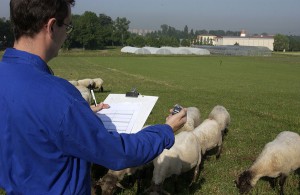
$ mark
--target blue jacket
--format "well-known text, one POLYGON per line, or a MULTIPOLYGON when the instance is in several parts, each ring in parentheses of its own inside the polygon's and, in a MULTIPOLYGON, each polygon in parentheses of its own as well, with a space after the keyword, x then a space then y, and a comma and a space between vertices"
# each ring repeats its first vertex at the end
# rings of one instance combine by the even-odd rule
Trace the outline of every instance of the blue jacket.
POLYGON ((51 74, 46 63, 38 56, 14 49, 7 49, 0 64, 0 188, 4 188, 7 194, 90 194, 90 162, 115 170, 142 165, 150 161, 158 155, 166 148, 170 148, 174 142, 174 133, 169 125, 156 125, 148 127, 135 134, 108 133, 101 121, 92 111, 77 89, 67 81, 51 74))

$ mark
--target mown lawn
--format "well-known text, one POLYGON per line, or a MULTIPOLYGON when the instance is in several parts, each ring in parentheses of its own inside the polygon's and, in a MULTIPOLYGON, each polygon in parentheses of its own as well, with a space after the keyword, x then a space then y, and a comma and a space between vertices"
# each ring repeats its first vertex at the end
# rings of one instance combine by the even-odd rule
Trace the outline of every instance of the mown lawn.
MULTIPOLYGON (((95 93, 98 101, 104 100, 109 93, 124 93, 135 87, 141 94, 159 96, 158 101, 148 119, 147 124, 163 123, 170 107, 177 103, 186 107, 195 106, 199 108, 204 120, 213 107, 218 104, 226 107, 231 115, 231 122, 228 133, 224 140, 223 151, 218 161, 213 157, 208 160, 204 160, 197 183, 188 189, 191 178, 190 174, 184 174, 179 180, 179 194, 239 194, 233 182, 241 172, 251 165, 266 143, 274 139, 277 134, 284 130, 294 131, 300 134, 300 55, 275 55, 271 57, 241 57, 219 56, 137 56, 106 52, 89 52, 85 53, 64 53, 49 63, 57 76, 70 80, 101 77, 104 81, 104 93, 95 93)), ((286 194, 300 194, 299 175, 293 173, 287 178, 285 190, 286 194)), ((260 180, 252 191, 253 194, 278 194, 278 187, 274 191, 266 180, 260 180)), ((166 191, 174 194, 174 179, 167 179, 164 186, 166 191)), ((134 194, 136 186, 134 188, 118 192, 120 194, 134 194)), ((149 187, 152 174, 146 176, 146 184, 143 189, 149 187)))

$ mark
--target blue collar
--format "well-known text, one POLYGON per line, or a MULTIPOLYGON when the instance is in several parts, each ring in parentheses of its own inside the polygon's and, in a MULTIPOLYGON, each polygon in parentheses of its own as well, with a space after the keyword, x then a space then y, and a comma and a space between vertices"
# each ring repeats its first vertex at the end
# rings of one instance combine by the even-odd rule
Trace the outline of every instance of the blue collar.
POLYGON ((34 54, 19 50, 12 48, 7 48, 5 51, 5 52, 2 59, 3 62, 17 62, 19 61, 25 64, 32 65, 39 70, 44 72, 48 72, 49 74, 53 74, 53 72, 44 60, 43 60, 38 56, 34 54))

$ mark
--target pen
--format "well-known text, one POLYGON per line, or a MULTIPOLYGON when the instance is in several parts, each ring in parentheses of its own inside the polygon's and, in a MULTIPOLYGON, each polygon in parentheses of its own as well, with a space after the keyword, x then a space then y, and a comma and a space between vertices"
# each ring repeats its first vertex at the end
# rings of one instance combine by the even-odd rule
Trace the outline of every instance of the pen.
POLYGON ((93 91, 91 88, 92 99, 93 97, 95 108, 97 106, 97 102, 93 91))

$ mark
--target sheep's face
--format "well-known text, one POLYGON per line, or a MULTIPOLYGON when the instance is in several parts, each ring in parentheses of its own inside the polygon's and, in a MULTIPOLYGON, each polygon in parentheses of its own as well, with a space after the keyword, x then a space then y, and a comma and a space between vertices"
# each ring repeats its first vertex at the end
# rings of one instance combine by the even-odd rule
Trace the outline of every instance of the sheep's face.
POLYGON ((152 195, 158 195, 163 193, 162 185, 160 184, 155 184, 153 182, 150 188, 150 190, 151 190, 149 194, 152 195))
POLYGON ((101 186, 102 194, 105 195, 109 195, 113 194, 114 191, 116 187, 116 185, 118 181, 117 177, 116 177, 112 175, 108 174, 106 175, 102 178, 100 180, 99 185, 101 186))
POLYGON ((248 193, 251 189, 253 186, 252 187, 250 180, 251 182, 252 176, 250 171, 246 171, 244 172, 238 177, 237 181, 235 181, 236 185, 239 190, 240 194, 248 193))

